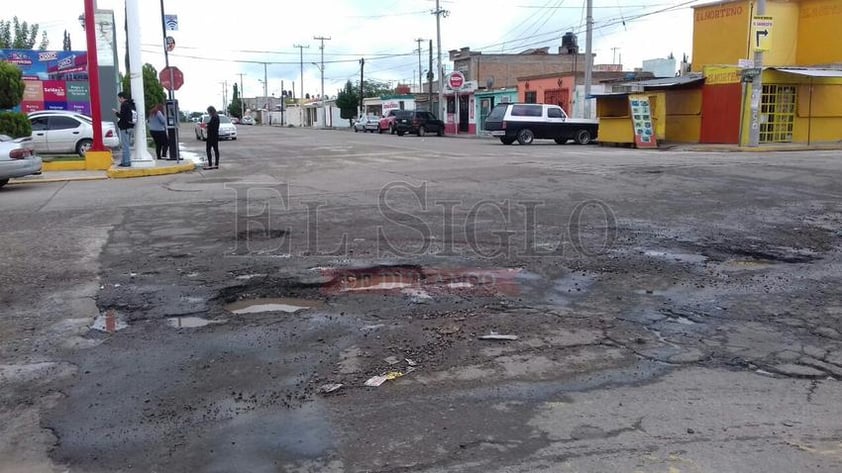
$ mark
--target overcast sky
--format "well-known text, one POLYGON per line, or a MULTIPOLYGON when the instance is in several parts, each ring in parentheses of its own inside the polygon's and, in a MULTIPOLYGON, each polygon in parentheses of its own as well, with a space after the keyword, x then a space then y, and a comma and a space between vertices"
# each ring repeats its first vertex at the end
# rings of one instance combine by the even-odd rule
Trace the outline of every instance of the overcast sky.
MULTIPOLYGON (((365 58, 365 78, 386 81, 418 82, 417 38, 422 38, 422 69, 428 69, 428 39, 432 39, 436 59, 435 0, 312 0, 301 2, 270 0, 165 0, 166 13, 178 15, 179 29, 168 33, 177 41, 169 62, 184 71, 185 84, 176 94, 183 110, 202 110, 209 105, 220 106, 225 81, 230 101, 232 84, 242 79, 245 97, 262 96, 265 61, 268 94, 280 95, 282 79, 288 91, 295 81, 295 95, 300 96, 299 44, 304 45, 304 93, 320 94, 320 71, 312 62, 320 62, 319 42, 313 36, 331 37, 324 43, 325 93, 332 95, 348 80, 359 80, 359 58, 365 58)), ((449 68, 447 51, 467 46, 476 51, 516 53, 529 48, 548 46, 555 52, 565 31, 577 32, 582 53, 585 46, 585 0, 441 0, 441 8, 450 12, 441 21, 442 59, 449 68)), ((691 54, 692 4, 706 3, 681 0, 594 0, 594 47, 598 64, 621 60, 626 69, 640 68, 642 59, 691 54)), ((31 0, 16 3, 13 11, 0 14, 4 20, 16 15, 22 20, 38 24, 48 35, 50 49, 61 49, 64 29, 70 33, 73 50, 85 50, 85 36, 77 18, 84 10, 83 0, 31 0)), ((160 2, 156 0, 140 0, 142 60, 160 70, 164 65, 160 2)), ((123 30, 124 0, 97 0, 98 8, 115 10, 120 60, 123 64, 125 37, 123 30)))

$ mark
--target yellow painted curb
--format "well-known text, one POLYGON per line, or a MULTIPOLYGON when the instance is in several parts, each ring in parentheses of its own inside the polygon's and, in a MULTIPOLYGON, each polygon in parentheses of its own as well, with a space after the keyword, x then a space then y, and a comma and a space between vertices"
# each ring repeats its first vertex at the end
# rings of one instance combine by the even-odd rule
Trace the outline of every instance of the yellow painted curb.
POLYGON ((50 161, 42 163, 42 171, 81 171, 86 170, 86 162, 80 158, 80 160, 66 161, 50 161))
POLYGON ((148 168, 120 168, 113 165, 107 172, 108 177, 113 178, 125 178, 144 177, 166 175, 192 171, 195 167, 194 163, 190 162, 184 164, 169 166, 164 166, 148 168))
POLYGON ((105 151, 87 151, 85 158, 85 170, 108 170, 113 164, 113 156, 111 151, 107 150, 105 151))

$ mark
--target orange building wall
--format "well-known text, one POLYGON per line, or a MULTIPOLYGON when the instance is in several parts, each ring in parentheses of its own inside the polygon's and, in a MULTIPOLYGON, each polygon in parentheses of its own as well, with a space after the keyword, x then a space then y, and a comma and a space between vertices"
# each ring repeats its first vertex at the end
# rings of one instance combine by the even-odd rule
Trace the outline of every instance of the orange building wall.
POLYGON ((800 10, 798 30, 798 39, 797 64, 802 66, 835 64, 842 63, 842 41, 839 36, 842 31, 842 0, 802 0, 800 4, 800 10))
POLYGON ((696 8, 694 12, 693 48, 691 59, 693 72, 701 72, 704 65, 719 64, 737 64, 739 59, 748 57, 748 40, 752 7, 750 1, 719 4, 696 8))
MULTIPOLYGON (((525 102, 526 92, 537 92, 537 103, 545 103, 544 98, 546 90, 567 89, 567 94, 566 103, 570 104, 572 100, 575 89, 575 83, 574 76, 569 75, 567 76, 553 77, 540 79, 520 80, 518 83, 518 101, 525 102), (529 88, 525 88, 528 82, 529 88)), ((572 110, 567 107, 563 107, 568 115, 572 115, 572 110)))

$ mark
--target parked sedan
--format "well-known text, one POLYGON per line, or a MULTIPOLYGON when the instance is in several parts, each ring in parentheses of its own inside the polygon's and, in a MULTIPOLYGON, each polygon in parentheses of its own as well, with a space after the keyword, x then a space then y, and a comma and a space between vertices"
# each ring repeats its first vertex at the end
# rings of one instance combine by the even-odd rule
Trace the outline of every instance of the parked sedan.
MULTIPOLYGON (((219 134, 219 139, 224 139, 237 140, 237 128, 226 115, 219 114, 218 116, 220 121, 219 134)), ((210 115, 204 114, 198 123, 196 123, 194 130, 197 141, 198 140, 207 141, 207 125, 210 120, 210 115)))
POLYGON ((354 124, 353 127, 355 132, 362 131, 367 131, 373 133, 379 130, 380 119, 376 117, 372 116, 360 117, 354 124))
MULTIPOLYGON (((32 112, 27 115, 32 127, 32 139, 35 151, 39 153, 75 153, 83 157, 93 144, 93 121, 91 117, 70 111, 54 111, 42 111, 32 112)), ((102 121, 103 145, 109 148, 116 148, 120 146, 119 136, 115 123, 108 121, 102 121)))
POLYGON ((22 177, 33 174, 37 174, 41 172, 42 162, 41 158, 36 155, 33 149, 33 143, 31 137, 13 139, 5 135, 0 135, 0 188, 9 182, 10 178, 22 177))

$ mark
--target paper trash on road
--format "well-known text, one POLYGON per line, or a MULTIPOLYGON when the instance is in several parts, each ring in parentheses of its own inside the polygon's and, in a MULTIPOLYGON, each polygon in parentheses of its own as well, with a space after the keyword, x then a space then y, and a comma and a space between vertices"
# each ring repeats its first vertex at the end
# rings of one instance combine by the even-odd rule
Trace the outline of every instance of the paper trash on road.
POLYGON ((365 385, 371 387, 377 387, 389 380, 393 380, 399 378, 408 374, 415 370, 415 368, 409 368, 406 372, 394 371, 388 372, 382 375, 372 377, 365 382, 365 385))
POLYGON ((505 335, 501 334, 491 333, 491 334, 478 337, 481 340, 505 341, 510 341, 519 339, 517 335, 505 335))
POLYGON ((326 394, 334 392, 338 390, 343 387, 343 384, 339 383, 335 383, 337 384, 327 384, 323 385, 319 388, 319 392, 323 394, 326 394))

